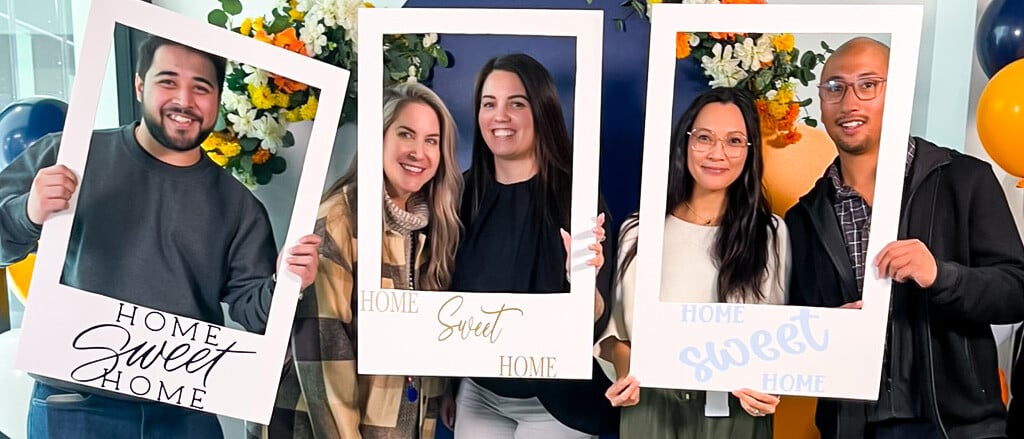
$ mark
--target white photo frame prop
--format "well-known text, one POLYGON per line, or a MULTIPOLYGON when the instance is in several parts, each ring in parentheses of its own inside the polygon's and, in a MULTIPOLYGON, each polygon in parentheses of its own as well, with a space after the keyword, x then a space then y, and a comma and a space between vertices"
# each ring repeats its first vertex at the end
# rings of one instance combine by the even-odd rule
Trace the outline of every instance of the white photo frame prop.
POLYGON ((380 195, 383 190, 381 139, 383 74, 381 59, 360 63, 359 78, 359 212, 358 317, 359 374, 555 378, 591 379, 595 271, 585 262, 593 256, 586 246, 594 241, 593 229, 597 210, 603 15, 600 11, 489 9, 363 9, 359 9, 359 53, 380 52, 384 34, 434 33, 445 34, 522 35, 570 36, 576 38, 576 62, 571 230, 571 290, 568 294, 478 293, 381 289, 381 261, 382 205, 380 195))
MULTIPOLYGON (((271 414, 300 287, 300 279, 281 265, 264 336, 219 326, 64 286, 60 281, 77 202, 77 191, 68 210, 48 219, 40 237, 38 256, 15 367, 27 372, 141 398, 149 399, 266 424, 271 414), (76 350, 71 342, 86 332, 91 346, 108 346, 110 350, 76 350)), ((130 27, 245 64, 256 66, 321 89, 318 111, 313 126, 285 242, 290 246, 312 231, 350 72, 145 3, 131 0, 105 0, 92 3, 82 49, 84 63, 78 68, 58 160, 84 179, 90 140, 102 83, 116 23, 130 27)))
MULTIPOLYGON (((673 95, 648 87, 636 277, 637 281, 632 332, 631 373, 646 387, 726 391, 749 388, 769 393, 872 400, 877 399, 889 304, 890 280, 877 277, 877 270, 868 269, 863 288, 863 310, 852 310, 764 305, 663 303, 659 302, 670 136, 673 95)), ((896 239, 910 119, 922 17, 921 6, 701 5, 655 4, 652 22, 648 84, 674 84, 676 32, 715 32, 891 34, 891 54, 876 187, 874 198, 872 225, 867 261, 872 261, 885 244, 896 239)))

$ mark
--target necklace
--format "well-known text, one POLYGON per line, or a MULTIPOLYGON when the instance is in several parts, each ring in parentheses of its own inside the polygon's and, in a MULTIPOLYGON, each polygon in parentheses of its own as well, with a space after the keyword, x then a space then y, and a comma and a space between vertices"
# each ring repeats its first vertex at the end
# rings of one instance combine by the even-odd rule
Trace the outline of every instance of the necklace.
POLYGON ((713 221, 717 218, 717 215, 710 218, 711 219, 706 219, 697 213, 688 202, 689 201, 684 201, 684 204, 691 213, 696 217, 698 221, 703 223, 705 225, 711 225, 713 221))

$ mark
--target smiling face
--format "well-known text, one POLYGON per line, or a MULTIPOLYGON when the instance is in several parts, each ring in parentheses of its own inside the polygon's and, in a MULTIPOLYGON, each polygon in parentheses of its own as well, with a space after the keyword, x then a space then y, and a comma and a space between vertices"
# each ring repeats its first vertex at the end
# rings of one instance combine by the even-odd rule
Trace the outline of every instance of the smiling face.
POLYGON ((209 134, 215 125, 219 104, 219 89, 213 64, 206 56, 178 45, 163 45, 156 49, 151 65, 144 77, 135 76, 136 97, 142 105, 143 117, 140 127, 139 141, 147 150, 160 157, 163 152, 192 152, 209 134))
POLYGON ((411 194, 416 193, 436 175, 440 158, 441 131, 437 113, 429 106, 421 102, 410 102, 400 109, 393 123, 385 130, 383 144, 383 164, 386 186, 389 194, 399 206, 405 207, 405 202, 411 194))
POLYGON ((883 88, 873 100, 862 100, 853 92, 854 84, 859 80, 871 78, 883 79, 887 77, 889 53, 886 47, 872 40, 863 39, 850 42, 838 49, 827 61, 821 73, 822 82, 838 81, 849 85, 840 102, 830 103, 821 98, 821 115, 826 130, 841 152, 856 155, 876 152, 879 146, 883 111, 885 98, 884 81, 876 85, 883 88))
MULTIPOLYGON (((691 132, 713 131, 718 138, 713 139, 715 145, 704 152, 696 152, 693 146, 699 141, 693 134, 689 138, 687 148, 687 166, 694 179, 694 191, 717 192, 726 190, 741 175, 749 152, 747 148, 737 151, 734 158, 726 155, 722 139, 728 144, 730 138, 748 138, 745 121, 739 107, 731 103, 712 102, 704 106, 698 113, 693 123, 691 132)), ((698 144, 698 149, 703 149, 698 144)))
POLYGON ((482 137, 496 160, 513 161, 525 159, 534 159, 536 143, 533 115, 524 85, 516 73, 500 70, 494 70, 488 76, 481 89, 480 107, 478 111, 478 122, 482 137))

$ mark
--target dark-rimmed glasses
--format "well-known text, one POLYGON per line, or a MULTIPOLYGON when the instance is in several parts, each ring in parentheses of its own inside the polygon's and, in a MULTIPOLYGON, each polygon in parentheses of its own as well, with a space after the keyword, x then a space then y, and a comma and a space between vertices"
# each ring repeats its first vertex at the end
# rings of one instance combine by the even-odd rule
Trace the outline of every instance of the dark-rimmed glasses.
POLYGON ((839 80, 830 80, 819 85, 819 95, 823 102, 833 104, 841 102, 843 99, 847 90, 852 88, 856 97, 862 101, 868 101, 877 98, 880 94, 886 79, 881 77, 869 77, 859 79, 851 83, 839 80))

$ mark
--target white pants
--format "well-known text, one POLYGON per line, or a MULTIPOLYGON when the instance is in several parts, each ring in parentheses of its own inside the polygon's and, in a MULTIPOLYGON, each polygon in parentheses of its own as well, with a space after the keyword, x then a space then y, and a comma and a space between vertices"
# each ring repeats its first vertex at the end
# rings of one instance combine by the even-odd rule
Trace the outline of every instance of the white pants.
POLYGON ((595 436, 575 430, 561 423, 548 412, 536 397, 523 399, 502 397, 478 385, 468 378, 463 378, 456 398, 457 410, 454 434, 455 439, 597 439, 595 436))

